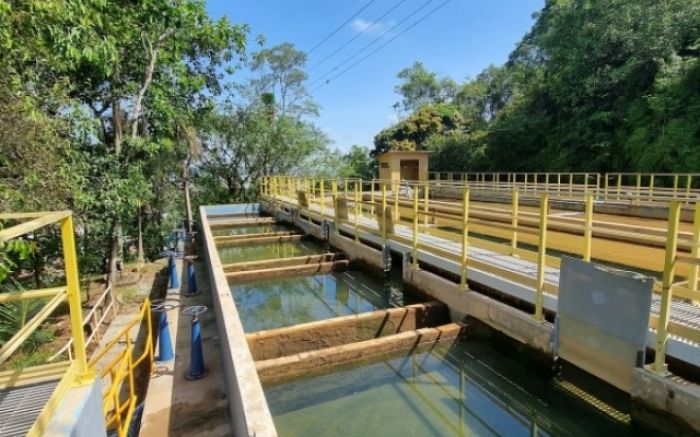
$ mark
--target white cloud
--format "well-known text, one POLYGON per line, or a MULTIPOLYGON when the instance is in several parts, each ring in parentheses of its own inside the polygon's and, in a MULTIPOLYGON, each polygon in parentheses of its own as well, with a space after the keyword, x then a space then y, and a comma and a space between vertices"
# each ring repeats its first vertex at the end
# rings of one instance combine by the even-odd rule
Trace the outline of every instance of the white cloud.
POLYGON ((375 33, 375 34, 384 32, 391 27, 395 25, 395 21, 390 21, 382 22, 384 21, 374 22, 366 20, 361 18, 357 18, 351 23, 351 27, 357 32, 362 32, 375 33))

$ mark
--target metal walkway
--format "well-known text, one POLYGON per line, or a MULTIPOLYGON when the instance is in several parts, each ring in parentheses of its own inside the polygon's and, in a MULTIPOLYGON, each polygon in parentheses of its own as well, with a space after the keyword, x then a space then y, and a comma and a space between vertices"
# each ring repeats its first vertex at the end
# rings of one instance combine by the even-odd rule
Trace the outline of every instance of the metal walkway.
MULTIPOLYGON (((518 274, 536 280, 537 266, 534 262, 469 245, 468 258, 470 262, 479 262, 518 274)), ((493 274, 468 267, 469 280, 530 303, 534 303, 536 292, 534 288, 493 274)), ((668 355, 700 367, 700 344, 683 337, 671 334, 668 339, 667 350, 668 355)), ((671 321, 690 331, 700 332, 700 306, 694 305, 674 299, 671 308, 671 321)), ((418 239, 419 245, 433 247, 457 257, 461 256, 461 244, 448 239, 419 232, 418 239)), ((387 243, 391 249, 403 253, 410 253, 413 247, 399 240, 411 241, 413 233, 410 227, 394 222, 394 234, 387 237, 387 243)), ((419 248, 418 257, 420 261, 450 272, 459 275, 460 271, 459 263, 419 248)), ((381 233, 377 221, 362 215, 358 219, 359 234, 362 239, 378 244, 382 244, 381 233)), ((559 268, 545 267, 545 283, 558 288, 559 280, 559 268)), ((557 295, 545 292, 543 308, 556 312, 557 308, 557 295)), ((353 235, 355 218, 353 212, 348 212, 349 222, 341 224, 340 229, 353 235)), ((653 294, 651 312, 654 316, 659 314, 660 296, 653 294)), ((656 331, 650 328, 647 344, 652 350, 655 346, 656 331)), ((318 216, 320 213, 320 205, 312 204, 308 208, 318 216)), ((333 217, 334 211, 332 207, 326 206, 323 215, 333 217)), ((292 203, 289 198, 277 198, 285 202, 292 203)))
POLYGON ((51 381, 24 386, 0 390, 0 436, 7 437, 24 437, 32 426, 37 418, 39 414, 57 386, 58 381, 51 381))

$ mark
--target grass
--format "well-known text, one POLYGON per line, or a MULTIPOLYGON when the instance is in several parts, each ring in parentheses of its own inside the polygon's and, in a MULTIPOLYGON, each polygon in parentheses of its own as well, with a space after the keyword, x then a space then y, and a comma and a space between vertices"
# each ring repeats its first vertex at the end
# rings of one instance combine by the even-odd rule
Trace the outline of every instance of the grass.
POLYGON ((127 286, 129 287, 118 288, 117 290, 120 296, 121 301, 127 304, 137 303, 140 299, 139 298, 139 290, 138 286, 127 286))

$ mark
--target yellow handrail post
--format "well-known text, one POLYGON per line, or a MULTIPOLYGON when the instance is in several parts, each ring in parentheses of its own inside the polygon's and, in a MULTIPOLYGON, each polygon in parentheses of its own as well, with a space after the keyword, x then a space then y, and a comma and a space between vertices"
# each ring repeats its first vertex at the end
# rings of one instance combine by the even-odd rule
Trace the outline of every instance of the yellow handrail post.
POLYGON ((655 178, 654 174, 651 174, 650 179, 649 191, 648 196, 648 200, 651 201, 653 200, 654 182, 655 178))
POLYGON ((322 220, 325 216, 325 179, 321 178, 320 181, 320 210, 321 218, 322 220))
POLYGON ((359 229, 358 231, 359 226, 358 222, 361 211, 360 194, 361 180, 355 182, 355 191, 354 196, 355 200, 354 211, 355 212, 354 217, 354 236, 355 242, 359 242, 359 229))
POLYGON ((663 277, 662 282, 662 292, 657 329, 655 359, 651 369, 656 373, 665 374, 667 370, 665 362, 665 358, 668 328, 672 298, 672 287, 675 273, 678 237, 678 232, 681 206, 680 202, 672 201, 669 205, 668 231, 665 256, 663 277))
POLYGON ((399 201, 399 192, 400 186, 399 182, 394 182, 392 188, 394 192, 394 217, 395 223, 399 221, 400 220, 399 201))
POLYGON ((334 218, 334 232, 335 234, 339 234, 339 227, 340 223, 339 216, 339 207, 338 209, 339 200, 337 195, 333 196, 334 218))
POLYGON ((617 200, 620 200, 621 196, 622 174, 618 174, 617 177, 617 200))
POLYGON ((587 262, 591 262, 593 219, 593 197, 589 192, 585 197, 584 231, 584 239, 583 260, 587 262))
POLYGON ((692 184, 692 175, 688 174, 687 176, 686 183, 686 202, 689 202, 690 200, 690 196, 692 184))
POLYGON ((419 194, 418 190, 419 186, 415 186, 413 193, 413 224, 412 247, 412 267, 414 270, 418 269, 418 225, 419 217, 418 212, 419 198, 419 194))
POLYGON ((609 179, 607 175, 607 173, 604 178, 604 200, 607 201, 609 201, 608 200, 609 179))
POLYGON ((423 215, 424 226, 428 226, 429 201, 429 186, 427 183, 424 188, 424 217, 423 215))
MULTIPOLYGON (((695 207, 692 241, 691 242, 691 257, 696 259, 700 258, 700 201, 694 205, 695 207)), ((693 264, 690 268, 688 280, 688 284, 690 292, 695 293, 698 291, 698 282, 700 270, 700 266, 697 264, 693 264)), ((692 302, 696 303, 700 300, 693 297, 692 302)))
POLYGON ((548 194, 549 192, 549 178, 550 174, 549 173, 545 173, 545 190, 548 194))
POLYGON ((515 189, 512 194, 512 213, 511 224, 512 228, 511 245, 511 255, 516 256, 517 247, 518 239, 518 232, 519 204, 519 192, 515 189))
POLYGON ((375 181, 373 178, 370 183, 370 211, 371 217, 373 217, 375 213, 375 205, 374 207, 375 199, 375 194, 374 196, 375 188, 375 181))
POLYGON ((561 173, 557 173, 557 199, 561 199, 561 173))
POLYGON ((637 193, 637 197, 636 201, 639 201, 641 198, 641 180, 642 178, 641 173, 638 173, 636 179, 637 193))
POLYGON ((78 379, 86 377, 90 372, 87 363, 87 359, 85 347, 84 333, 82 323, 83 322, 76 250, 72 214, 61 221, 61 233, 65 267, 66 279, 67 298, 69 305, 71 329, 73 340, 73 345, 75 354, 76 368, 78 379))
POLYGON ((596 197, 598 197, 599 199, 600 194, 600 190, 601 186, 600 185, 601 179, 601 175, 600 173, 596 173, 596 191, 595 189, 596 197))
POLYGON ((338 197, 338 183, 337 179, 332 179, 331 184, 333 196, 336 198, 338 197))
POLYGON ((677 199, 677 195, 679 180, 679 176, 678 174, 674 174, 673 183, 673 199, 675 200, 677 199))
POLYGON ((462 234, 461 257, 461 264, 460 287, 463 291, 467 289, 468 271, 468 222, 470 194, 468 186, 463 193, 462 216, 462 234))
POLYGON ((540 217, 539 238, 537 262, 536 294, 535 299, 535 311, 534 318, 539 321, 544 320, 543 303, 544 305, 544 292, 545 278, 546 256, 547 228, 549 197, 547 193, 541 195, 540 208, 540 217))
POLYGON ((358 197, 359 206, 358 209, 359 217, 363 217, 364 213, 364 206, 363 208, 364 200, 364 193, 363 189, 364 183, 363 181, 360 177, 357 181, 357 185, 358 197))
POLYGON ((387 204, 386 187, 386 183, 382 181, 382 209, 381 213, 382 219, 382 235, 383 245, 386 245, 387 239, 387 229, 386 212, 387 204))

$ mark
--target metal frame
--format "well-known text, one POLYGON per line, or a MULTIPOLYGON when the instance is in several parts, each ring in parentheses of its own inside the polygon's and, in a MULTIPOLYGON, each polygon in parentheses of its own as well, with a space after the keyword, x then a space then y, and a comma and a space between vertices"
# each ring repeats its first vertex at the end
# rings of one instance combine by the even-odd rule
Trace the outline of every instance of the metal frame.
POLYGON ((28 299, 50 299, 33 319, 23 326, 0 350, 0 364, 6 362, 30 334, 41 325, 64 300, 68 302, 74 353, 74 358, 68 361, 52 364, 29 367, 18 371, 0 373, 0 387, 4 388, 20 386, 60 378, 60 382, 38 416, 35 422, 27 435, 32 436, 42 435, 61 400, 71 387, 89 384, 94 381, 94 372, 88 365, 86 356, 84 335, 82 327, 82 313, 72 214, 69 210, 58 212, 12 213, 0 214, 0 220, 15 220, 21 222, 0 231, 0 242, 5 242, 53 224, 60 224, 66 280, 65 286, 23 292, 4 295, 0 295, 0 305, 28 299))
MULTIPOLYGON (((651 325, 657 329, 656 360, 652 370, 665 372, 665 353, 669 335, 677 335, 700 344, 700 331, 672 322, 669 317, 671 301, 674 295, 687 300, 700 301, 698 286, 700 263, 700 203, 695 203, 695 219, 692 233, 679 232, 679 219, 682 200, 673 201, 667 204, 669 208, 668 226, 664 235, 657 233, 662 229, 641 229, 649 233, 640 235, 640 226, 628 231, 623 224, 606 229, 593 221, 593 205, 598 185, 589 185, 590 190, 581 194, 584 205, 584 218, 575 224, 562 224, 561 219, 547 214, 551 191, 576 193, 573 176, 562 179, 562 174, 547 174, 541 173, 531 179, 526 175, 522 184, 528 184, 527 188, 518 186, 508 194, 512 197, 511 211, 499 213, 469 209, 469 191, 481 192, 466 180, 452 183, 451 187, 462 189, 462 201, 454 200, 452 209, 430 199, 428 192, 437 188, 436 181, 406 183, 413 191, 413 195, 400 200, 395 182, 372 180, 355 182, 355 196, 344 195, 348 204, 354 203, 355 221, 352 231, 358 241, 360 231, 375 235, 382 244, 390 244, 394 241, 405 245, 413 255, 412 268, 418 268, 418 253, 430 254, 450 260, 459 265, 460 284, 466 291, 467 273, 476 269, 518 284, 524 284, 535 289, 535 308, 533 317, 542 321, 549 297, 557 295, 557 286, 545 280, 545 270, 548 266, 559 268, 559 258, 547 254, 548 242, 547 234, 555 230, 580 236, 580 250, 576 254, 586 261, 593 259, 592 238, 610 238, 645 246, 664 247, 663 280, 656 283, 654 291, 661 294, 661 310, 659 316, 651 316, 651 325), (536 279, 529 277, 472 259, 467 253, 468 245, 535 262, 537 267, 536 279), (413 231, 410 239, 387 231, 387 203, 392 194, 393 198, 392 210, 401 213, 396 219, 413 231), (462 254, 455 253, 419 242, 418 234, 437 236, 462 243, 462 254), (501 229, 506 236, 504 244, 470 235, 470 225, 476 225, 481 220, 483 224, 473 232, 482 232, 485 228, 501 229), (519 211, 520 200, 526 194, 531 197, 537 195, 540 200, 536 219, 526 217, 528 213, 519 211), (375 229, 357 223, 357 217, 364 211, 372 211, 379 206, 382 212, 377 217, 379 226, 375 229), (677 265, 684 265, 688 279, 674 282, 677 265), (545 185, 556 178, 556 184, 538 192, 536 186, 544 174, 545 185), (460 231, 456 232, 437 229, 437 220, 460 231), (517 247, 519 242, 534 241, 535 250, 517 247), (419 190, 424 192, 423 208, 419 210, 419 190), (366 197, 363 183, 369 186, 370 192, 366 197), (382 190, 379 199, 374 189, 378 187, 382 190), (690 256, 677 254, 681 248, 690 256), (387 187, 394 192, 388 194, 387 187)), ((315 185, 322 187, 329 181, 335 186, 333 179, 311 179, 294 177, 300 183, 287 183, 283 177, 275 176, 264 181, 263 185, 269 187, 293 187, 285 190, 266 189, 267 199, 292 210, 297 207, 297 213, 317 222, 327 219, 325 209, 314 208, 314 204, 325 205, 325 193, 317 197, 315 185), (308 207, 298 208, 294 187, 304 188, 309 203, 308 207)), ((510 186, 519 181, 515 174, 509 174, 508 179, 510 186)), ((585 179, 592 179, 594 174, 584 173, 585 179)), ((600 183, 601 178, 596 176, 595 180, 600 183)), ((691 181, 693 174, 687 176, 691 181)))

